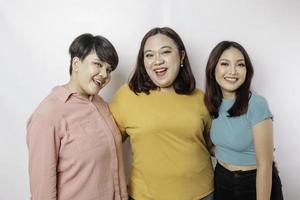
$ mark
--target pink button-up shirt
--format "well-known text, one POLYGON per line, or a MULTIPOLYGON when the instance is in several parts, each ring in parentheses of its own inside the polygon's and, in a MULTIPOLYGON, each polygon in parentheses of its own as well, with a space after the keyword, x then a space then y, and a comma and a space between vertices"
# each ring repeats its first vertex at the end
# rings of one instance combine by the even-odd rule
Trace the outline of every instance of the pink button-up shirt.
POLYGON ((27 126, 27 141, 29 152, 29 165, 30 185, 32 200, 121 200, 128 199, 127 194, 123 165, 122 144, 121 137, 117 127, 114 123, 110 112, 106 103, 98 96, 90 96, 89 98, 70 92, 61 86, 54 88, 50 95, 45 98, 32 115, 29 120, 27 126))

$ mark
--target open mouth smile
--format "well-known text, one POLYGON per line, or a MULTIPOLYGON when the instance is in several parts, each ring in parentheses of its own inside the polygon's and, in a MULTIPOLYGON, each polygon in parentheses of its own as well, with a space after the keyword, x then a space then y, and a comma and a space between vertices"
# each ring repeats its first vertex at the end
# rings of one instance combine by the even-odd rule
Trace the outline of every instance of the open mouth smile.
POLYGON ((93 80, 94 84, 98 86, 99 87, 100 87, 105 84, 105 80, 101 79, 93 78, 93 80))
POLYGON ((224 77, 224 78, 227 82, 234 83, 238 81, 239 79, 236 77, 224 77))
POLYGON ((168 68, 162 67, 161 68, 157 68, 153 70, 158 77, 164 76, 167 72, 168 68))

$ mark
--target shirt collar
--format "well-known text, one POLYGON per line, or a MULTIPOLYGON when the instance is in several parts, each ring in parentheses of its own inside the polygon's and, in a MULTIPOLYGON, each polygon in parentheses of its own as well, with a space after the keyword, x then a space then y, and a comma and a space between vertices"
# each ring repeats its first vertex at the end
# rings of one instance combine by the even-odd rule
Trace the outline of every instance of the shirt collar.
POLYGON ((57 96, 62 102, 66 103, 72 95, 75 95, 82 98, 90 101, 91 102, 93 101, 94 97, 94 95, 90 95, 88 99, 85 98, 81 95, 77 94, 73 92, 72 92, 63 86, 57 86, 55 87, 54 87, 52 91, 56 97, 57 96))
POLYGON ((66 87, 61 86, 57 86, 53 88, 52 93, 63 102, 65 103, 73 93, 65 88, 66 87))

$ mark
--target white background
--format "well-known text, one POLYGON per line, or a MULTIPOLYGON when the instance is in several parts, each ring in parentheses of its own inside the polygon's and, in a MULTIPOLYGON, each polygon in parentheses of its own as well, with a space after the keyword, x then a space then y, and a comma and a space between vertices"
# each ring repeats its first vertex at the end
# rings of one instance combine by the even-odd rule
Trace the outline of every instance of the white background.
POLYGON ((29 199, 28 167, 25 125, 29 116, 39 103, 51 90, 56 85, 63 84, 69 80, 68 72, 69 62, 68 48, 73 39, 80 34, 88 32, 105 36, 115 45, 120 57, 120 63, 113 75, 111 83, 100 93, 108 102, 120 86, 127 81, 134 66, 140 42, 143 36, 147 31, 156 26, 169 26, 176 30, 182 38, 186 46, 197 82, 198 87, 204 89, 204 74, 206 62, 210 51, 220 40, 234 40, 241 43, 245 47, 253 61, 255 72, 252 86, 255 91, 267 98, 271 109, 274 115, 274 129, 276 150, 275 155, 279 166, 284 192, 285 200, 298 200, 300 195, 299 188, 300 170, 300 135, 299 120, 300 108, 299 103, 300 49, 300 0, 218 0, 187 0, 183 1, 175 0, 130 0, 126 1, 106 0, 72 0, 67 1, 41 0, 0 0, 0 59, 1 63, 0 88, 0 135, 0 200, 21 200, 29 199))

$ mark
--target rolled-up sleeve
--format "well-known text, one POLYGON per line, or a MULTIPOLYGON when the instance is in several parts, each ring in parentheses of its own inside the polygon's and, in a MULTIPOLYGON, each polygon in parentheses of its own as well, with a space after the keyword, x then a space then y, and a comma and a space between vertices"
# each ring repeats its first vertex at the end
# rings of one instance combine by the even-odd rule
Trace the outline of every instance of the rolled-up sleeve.
POLYGON ((31 200, 57 200, 57 168, 58 156, 60 145, 60 140, 55 130, 55 126, 53 126, 50 120, 43 116, 39 115, 35 115, 28 120, 27 127, 27 142, 29 153, 29 170, 30 182, 31 200))

